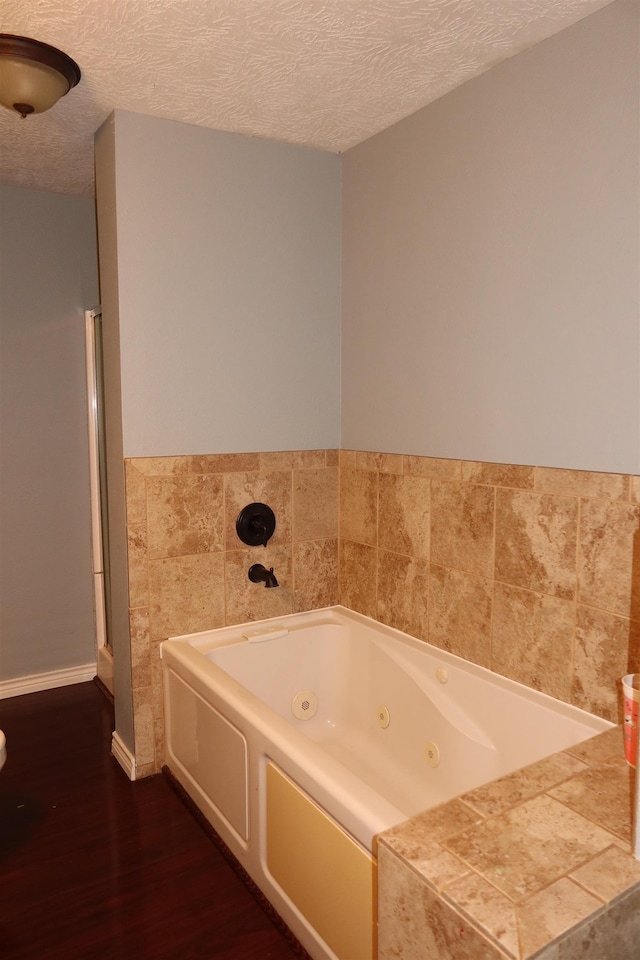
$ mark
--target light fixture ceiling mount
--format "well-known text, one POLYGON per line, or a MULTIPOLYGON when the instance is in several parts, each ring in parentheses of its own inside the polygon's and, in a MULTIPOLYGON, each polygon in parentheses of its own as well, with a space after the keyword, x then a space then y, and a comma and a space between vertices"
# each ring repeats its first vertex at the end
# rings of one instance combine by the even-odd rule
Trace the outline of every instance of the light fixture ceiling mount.
POLYGON ((0 33, 0 104, 24 117, 46 111, 79 82, 81 75, 80 69, 72 59, 58 49, 40 41, 13 35, 0 33))

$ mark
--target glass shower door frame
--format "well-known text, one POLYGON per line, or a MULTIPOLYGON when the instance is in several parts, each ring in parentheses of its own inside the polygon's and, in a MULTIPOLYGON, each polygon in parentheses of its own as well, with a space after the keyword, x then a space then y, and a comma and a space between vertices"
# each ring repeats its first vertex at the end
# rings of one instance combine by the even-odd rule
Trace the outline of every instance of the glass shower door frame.
POLYGON ((85 311, 86 382, 87 390, 89 449, 89 464, 91 499, 92 569, 94 586, 98 671, 98 677, 112 691, 113 662, 110 641, 110 597, 108 515, 106 479, 106 465, 102 347, 102 311, 100 307, 85 311))

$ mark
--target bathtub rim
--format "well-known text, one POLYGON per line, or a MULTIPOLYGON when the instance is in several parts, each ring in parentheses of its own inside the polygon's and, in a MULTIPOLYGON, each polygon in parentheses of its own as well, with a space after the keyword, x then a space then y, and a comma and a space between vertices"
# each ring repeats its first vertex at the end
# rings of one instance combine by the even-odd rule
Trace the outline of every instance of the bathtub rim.
MULTIPOLYGON (((588 711, 475 663, 455 654, 344 606, 338 604, 311 610, 209 629, 192 633, 172 636, 160 642, 160 656, 163 660, 166 644, 176 642, 188 644, 201 655, 218 647, 247 642, 245 634, 259 632, 261 626, 280 624, 294 630, 323 623, 339 624, 346 620, 359 624, 383 635, 387 634, 413 649, 429 655, 441 661, 442 665, 460 668, 470 675, 516 692, 525 699, 552 707, 557 712, 592 727, 594 736, 617 725, 588 711), (216 639, 211 639, 215 633, 216 639)), ((233 679, 230 674, 224 673, 229 679, 233 679)))
MULTIPOLYGON (((163 670, 178 665, 188 671, 188 685, 207 703, 212 696, 225 704, 224 716, 246 735, 247 724, 255 728, 259 736, 271 742, 271 749, 266 751, 280 768, 311 796, 370 854, 375 848, 375 837, 380 833, 412 818, 416 813, 407 813, 390 802, 338 760, 322 749, 322 744, 311 740, 250 690, 205 655, 208 650, 248 641, 244 634, 259 632, 261 627, 272 628, 274 624, 288 625, 293 631, 320 624, 356 623, 392 637, 416 650, 433 656, 444 665, 465 670, 473 676, 514 691, 528 700, 553 707, 555 711, 590 727, 593 732, 584 741, 616 725, 586 711, 508 678, 340 605, 333 606, 171 637, 159 644, 163 670)), ((173 760, 179 763, 178 758, 172 753, 173 760)))

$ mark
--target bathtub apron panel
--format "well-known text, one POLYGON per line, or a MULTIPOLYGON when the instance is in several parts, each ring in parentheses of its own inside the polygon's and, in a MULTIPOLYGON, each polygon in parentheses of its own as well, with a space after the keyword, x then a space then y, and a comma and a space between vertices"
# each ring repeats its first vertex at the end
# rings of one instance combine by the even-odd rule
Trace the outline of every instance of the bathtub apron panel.
POLYGON ((269 873, 338 957, 354 960, 371 960, 376 956, 374 907, 375 903, 375 863, 372 857, 358 844, 304 792, 269 761, 266 766, 266 860, 269 873))

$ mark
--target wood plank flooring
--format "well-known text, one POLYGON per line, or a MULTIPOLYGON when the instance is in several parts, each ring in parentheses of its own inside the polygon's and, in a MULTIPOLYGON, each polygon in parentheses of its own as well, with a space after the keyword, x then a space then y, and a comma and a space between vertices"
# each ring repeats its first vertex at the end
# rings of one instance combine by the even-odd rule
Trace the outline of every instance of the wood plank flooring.
POLYGON ((0 959, 5 960, 214 960, 289 960, 302 954, 270 920, 162 774, 132 784, 109 753, 114 711, 95 683, 89 682, 0 701, 0 727, 7 735, 8 760, 0 775, 0 959))

